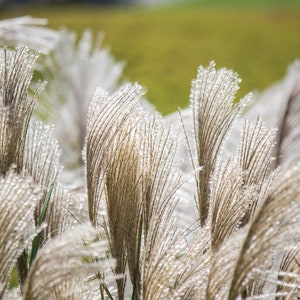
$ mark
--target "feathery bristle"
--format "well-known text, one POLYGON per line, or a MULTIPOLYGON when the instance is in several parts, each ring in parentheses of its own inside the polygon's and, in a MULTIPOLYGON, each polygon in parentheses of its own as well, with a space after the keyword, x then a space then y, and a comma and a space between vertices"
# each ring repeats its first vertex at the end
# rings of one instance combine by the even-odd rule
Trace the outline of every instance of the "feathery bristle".
POLYGON ((231 278, 232 278, 233 274, 234 267, 241 248, 241 242, 245 236, 245 228, 235 232, 226 239, 218 248, 211 258, 211 262, 209 270, 207 277, 207 284, 205 292, 203 299, 211 300, 216 299, 220 300, 223 299, 228 299, 228 290, 231 278))
POLYGON ((190 99, 193 112, 194 131, 197 155, 194 163, 195 167, 201 166, 204 169, 196 173, 197 185, 197 203, 201 225, 204 225, 207 219, 209 208, 209 200, 210 190, 209 186, 210 178, 215 168, 218 156, 220 152, 224 139, 237 115, 243 107, 245 102, 243 99, 234 105, 234 98, 237 91, 240 80, 236 73, 226 69, 216 70, 213 61, 208 68, 200 67, 198 70, 197 78, 192 82, 192 86, 190 99))
POLYGON ((40 49, 43 53, 48 54, 49 52, 54 46, 59 36, 58 32, 44 26, 49 22, 45 19, 37 18, 33 18, 29 16, 24 16, 22 17, 14 18, 0 21, 0 37, 1 44, 12 45, 16 46, 20 44, 25 45, 32 49, 40 49))
MULTIPOLYGON (((0 143, 0 174, 4 174, 14 162, 19 173, 22 168, 23 162, 23 155, 27 131, 35 102, 35 97, 29 96, 29 86, 32 78, 33 70, 33 66, 37 57, 37 52, 32 53, 25 47, 16 49, 15 51, 11 50, 1 49, 0 60, 1 64, 0 75, 1 86, 0 87, 0 132, 1 136, 0 143)), ((39 92, 36 89, 35 95, 39 92)))
POLYGON ((298 167, 288 173, 275 183, 261 206, 257 211, 254 216, 243 244, 238 258, 235 267, 229 292, 229 299, 235 299, 245 283, 250 277, 254 276, 254 268, 264 270, 264 266, 270 262, 270 260, 275 253, 298 242, 300 238, 299 234, 300 218, 299 214, 300 204, 300 168, 298 167))
POLYGON ((71 200, 71 196, 66 188, 64 188, 61 184, 57 183, 54 187, 48 206, 44 222, 48 224, 43 233, 46 238, 52 238, 55 236, 60 234, 66 230, 72 228, 72 217, 68 211, 71 200))
POLYGON ((24 150, 24 159, 22 168, 24 173, 29 175, 33 177, 34 181, 44 188, 48 188, 56 179, 61 169, 60 162, 60 156, 61 152, 57 141, 54 137, 54 126, 37 121, 33 119, 30 123, 27 134, 26 139, 24 150))
MULTIPOLYGON (((124 130, 124 139, 140 121, 141 117, 139 112, 140 107, 137 101, 142 94, 141 86, 128 84, 110 97, 106 96, 106 100, 90 118, 87 131, 86 142, 86 151, 85 155, 86 163, 86 170, 89 206, 89 216, 93 225, 97 225, 101 197, 103 197, 105 176, 113 157, 108 156, 111 145, 118 135, 119 130, 124 130), (128 121, 130 118, 130 124, 128 121)), ((103 99, 105 95, 98 89, 94 102, 99 98, 103 99)))
POLYGON ((233 164, 231 159, 228 160, 219 164, 212 177, 211 183, 210 214, 209 212, 210 217, 209 222, 211 230, 211 243, 212 251, 215 251, 234 230, 238 228, 241 219, 243 218, 249 207, 254 194, 253 189, 249 188, 248 189, 243 186, 244 181, 242 176, 242 172, 239 166, 233 164))
MULTIPOLYGON (((59 32, 42 28, 44 20, 26 17, 0 22, 0 40, 27 43, 29 48, 39 45, 51 55, 41 57, 37 66, 39 72, 49 83, 36 115, 57 124, 57 133, 52 126, 31 119, 36 97, 43 85, 34 90, 30 86, 37 54, 26 47, 19 47, 14 50, 3 49, 0 58, 0 298, 17 299, 77 299, 127 299, 130 293, 131 300, 229 299, 294 299, 299 296, 300 274, 299 266, 300 224, 300 165, 280 178, 278 164, 284 170, 298 159, 299 132, 297 128, 299 111, 299 69, 295 66, 296 74, 284 93, 284 107, 280 121, 276 148, 274 144, 275 129, 265 128, 260 117, 252 123, 245 121, 236 158, 223 159, 222 147, 235 120, 247 101, 247 97, 238 102, 234 100, 240 80, 237 74, 227 69, 216 70, 214 61, 207 67, 199 67, 197 77, 192 83, 189 108, 184 115, 180 114, 183 132, 179 138, 157 113, 149 114, 141 105, 143 90, 138 84, 127 84, 114 93, 123 64, 114 62, 108 51, 93 43, 92 33, 86 30, 77 44, 75 34, 64 30, 59 32), (68 191, 57 180, 60 170, 60 151, 54 133, 61 142, 67 169, 80 183, 80 188, 72 191, 80 200, 80 206, 86 201, 86 217, 80 215, 81 207, 77 208, 68 191), (181 200, 186 200, 182 211, 198 213, 199 218, 190 228, 180 219, 183 228, 179 228, 175 212, 181 200), (10 275, 15 265, 18 273, 20 293, 8 291, 10 275), (86 177, 86 187, 83 182, 80 152, 83 146, 86 177), (92 224, 75 226, 70 217, 78 223, 88 218, 92 224), (99 86, 91 103, 90 98, 97 86, 99 86), (273 165, 272 150, 277 160, 273 165), (181 152, 177 145, 183 141, 181 152)), ((239 144, 235 138, 233 148, 239 144)), ((70 177, 63 177, 70 184, 70 177)))
POLYGON ((144 236, 141 257, 141 287, 143 299, 179 299, 184 295, 192 295, 194 291, 193 278, 196 282, 196 272, 190 270, 194 268, 188 263, 191 263, 193 256, 186 250, 187 244, 182 232, 176 231, 174 215, 173 214, 177 204, 177 197, 176 192, 183 182, 181 173, 175 168, 174 161, 177 145, 175 140, 171 133, 170 129, 157 117, 153 117, 146 123, 142 133, 142 138, 144 141, 141 153, 143 176, 142 181, 144 236))
POLYGON ((153 218, 163 214, 166 209, 166 206, 170 206, 174 208, 177 203, 175 199, 175 194, 178 189, 183 183, 182 174, 175 168, 174 159, 177 148, 177 143, 170 130, 163 121, 156 116, 154 116, 146 121, 141 133, 142 145, 140 152, 142 178, 141 183, 142 187, 143 217, 145 238, 147 237, 148 229, 149 228, 153 218))
POLYGON ((101 35, 94 41, 92 32, 86 29, 78 40, 75 33, 65 29, 56 32, 58 36, 58 40, 48 57, 43 57, 39 62, 39 70, 48 83, 41 101, 37 105, 36 113, 43 119, 57 124, 56 136, 61 146, 63 153, 63 164, 72 169, 82 164, 81 157, 81 152, 84 144, 87 124, 87 114, 91 99, 97 87, 100 87, 112 92, 118 87, 123 68, 123 62, 116 62, 110 53, 109 50, 101 47, 101 35))
POLYGON ((247 189, 247 187, 253 189, 252 203, 249 205, 249 209, 241 221, 241 226, 247 224, 255 211, 258 201, 263 198, 265 193, 272 181, 268 181, 268 178, 273 179, 270 175, 272 168, 272 153, 274 145, 274 138, 276 133, 275 129, 268 129, 264 128, 261 118, 257 118, 255 124, 251 124, 249 121, 245 121, 243 133, 238 155, 238 163, 242 171, 243 186, 247 189))
POLYGON ((1 178, 0 185, 0 257, 0 268, 1 270, 0 279, 3 289, 0 290, 0 299, 3 294, 9 280, 9 275, 18 257, 31 240, 34 231, 33 214, 34 210, 41 193, 40 189, 34 184, 30 178, 21 177, 13 170, 9 170, 4 178, 1 178))
POLYGON ((97 231, 90 225, 81 225, 54 238, 47 243, 39 252, 29 271, 24 287, 23 296, 23 300, 36 299, 46 299, 52 295, 65 282, 73 282, 73 280, 85 280, 86 277, 101 272, 109 274, 112 266, 112 260, 108 260, 106 256, 107 246, 107 241, 99 241, 99 236, 97 231))
POLYGON ((207 272, 209 265, 209 253, 207 250, 209 246, 209 235, 207 229, 203 229, 195 239, 189 245, 186 239, 185 233, 174 229, 173 225, 175 220, 170 216, 166 215, 161 218, 149 228, 148 237, 142 252, 142 283, 143 299, 193 299, 193 297, 200 288, 206 285, 207 272))
POLYGON ((112 148, 108 154, 111 158, 111 162, 106 174, 105 187, 105 196, 107 204, 107 211, 112 254, 117 260, 117 265, 116 272, 120 274, 125 273, 126 262, 128 262, 129 272, 131 277, 131 281, 134 282, 138 266, 138 245, 139 227, 141 215, 141 198, 139 186, 140 182, 139 165, 137 147, 135 144, 135 131, 134 129, 128 137, 122 134, 122 130, 119 131, 120 136, 116 137, 112 148))
POLYGON ((55 300, 59 299, 62 300, 79 300, 83 299, 82 288, 75 278, 65 281, 63 281, 59 284, 58 284, 54 287, 52 292, 49 298, 49 300, 55 300))
POLYGON ((278 297, 280 299, 291 299, 296 298, 299 294, 300 290, 300 263, 299 265, 300 257, 300 242, 294 247, 285 253, 280 266, 278 279, 280 283, 277 286, 276 292, 282 294, 282 298, 278 297))
MULTIPOLYGON (((88 189, 89 211, 89 216, 94 226, 100 224, 99 215, 99 211, 101 198, 105 196, 107 208, 108 233, 110 237, 110 243, 112 255, 117 259, 116 274, 124 274, 127 260, 132 280, 136 271, 139 223, 141 215, 141 198, 138 188, 138 183, 140 176, 138 157, 139 153, 137 142, 137 126, 144 115, 138 102, 142 94, 142 90, 140 86, 136 85, 127 85, 115 94, 109 97, 99 90, 94 99, 93 107, 98 107, 97 112, 89 112, 90 120, 88 127, 86 148, 87 185, 88 189), (106 95, 106 100, 100 105, 96 104, 98 99, 102 102, 106 95)), ((122 278, 117 281, 119 298, 123 298, 126 279, 122 278)))
MULTIPOLYGON (((32 177, 34 181, 44 189, 44 193, 41 198, 36 209, 35 214, 36 224, 40 215, 42 206, 50 185, 55 182, 61 168, 59 163, 60 155, 60 150, 57 142, 53 135, 54 127, 32 119, 30 123, 27 134, 26 139, 22 169, 22 174, 24 174, 32 177)), ((57 234, 58 227, 61 230, 64 225, 63 223, 55 223, 58 221, 63 221, 67 212, 68 203, 63 203, 64 200, 62 196, 63 194, 62 189, 59 190, 56 185, 52 196, 49 203, 49 209, 47 210, 45 222, 46 221, 48 225, 43 234, 46 238, 48 234, 53 235, 57 234)))

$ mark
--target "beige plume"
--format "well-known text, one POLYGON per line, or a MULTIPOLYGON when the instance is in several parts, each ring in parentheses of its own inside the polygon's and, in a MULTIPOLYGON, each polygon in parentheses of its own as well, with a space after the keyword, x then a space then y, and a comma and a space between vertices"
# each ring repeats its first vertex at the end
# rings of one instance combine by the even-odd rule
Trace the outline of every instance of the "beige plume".
POLYGON ((33 213, 38 200, 41 195, 41 190, 33 182, 30 178, 26 178, 17 174, 16 171, 11 169, 7 172, 5 177, 1 177, 0 182, 0 255, 0 287, 0 299, 2 297, 9 281, 10 274, 18 257, 26 246, 30 243, 35 233, 33 218, 33 213))

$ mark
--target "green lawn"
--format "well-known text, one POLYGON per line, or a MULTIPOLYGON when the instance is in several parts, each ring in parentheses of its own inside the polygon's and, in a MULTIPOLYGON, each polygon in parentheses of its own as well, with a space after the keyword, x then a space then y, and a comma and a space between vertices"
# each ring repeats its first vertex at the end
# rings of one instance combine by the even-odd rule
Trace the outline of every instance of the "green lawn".
POLYGON ((201 4, 197 3, 186 5, 156 9, 128 8, 114 8, 95 6, 84 7, 80 6, 61 6, 41 7, 4 11, 0 13, 1 18, 29 15, 36 17, 44 17, 50 20, 49 25, 54 28, 64 26, 80 33, 85 28, 90 28, 95 32, 101 31, 105 32, 104 44, 109 46, 116 59, 126 61, 124 78, 131 81, 137 81, 147 88, 147 98, 164 114, 186 106, 189 98, 190 82, 196 75, 198 65, 208 65, 209 61, 215 60, 218 67, 227 67, 236 70, 243 80, 239 94, 241 96, 255 89, 261 90, 284 76, 286 68, 293 60, 300 57, 300 5, 296 5, 296 1, 290 0, 288 5, 284 5, 275 0, 275 5, 270 5, 270 1, 262 1, 263 6, 247 0, 254 5, 246 6, 244 1, 231 0, 222 5, 220 0, 213 0, 215 5, 201 4))

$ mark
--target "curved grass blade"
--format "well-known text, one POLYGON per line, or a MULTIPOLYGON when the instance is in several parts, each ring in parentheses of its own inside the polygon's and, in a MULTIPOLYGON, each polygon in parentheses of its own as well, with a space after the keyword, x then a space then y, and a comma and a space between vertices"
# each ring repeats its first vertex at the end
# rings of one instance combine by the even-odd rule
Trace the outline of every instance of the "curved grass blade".
MULTIPOLYGON (((41 226, 41 225, 45 219, 46 214, 48 206, 52 193, 54 186, 54 181, 50 186, 42 206, 41 212, 39 217, 37 226, 41 226)), ((31 266, 37 254, 39 246, 41 236, 41 232, 39 232, 34 239, 32 243, 32 249, 31 253, 29 266, 31 266)))

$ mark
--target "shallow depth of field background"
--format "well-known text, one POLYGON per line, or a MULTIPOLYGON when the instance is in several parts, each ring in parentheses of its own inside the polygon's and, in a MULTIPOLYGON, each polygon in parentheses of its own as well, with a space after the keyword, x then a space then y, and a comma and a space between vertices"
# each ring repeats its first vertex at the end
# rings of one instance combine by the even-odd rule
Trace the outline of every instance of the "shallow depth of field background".
POLYGON ((207 65, 212 60, 216 60, 217 68, 226 67, 235 70, 243 80, 241 86, 238 97, 254 90, 260 91, 283 77, 288 65, 300 56, 300 0, 260 0, 223 0, 190 1, 186 0, 176 4, 154 5, 107 5, 81 2, 50 5, 42 5, 40 0, 33 4, 11 5, 0 5, 0 19, 27 15, 49 19, 49 26, 55 29, 63 27, 76 31, 80 35, 84 29, 89 28, 95 33, 104 32, 103 46, 107 46, 116 60, 122 60, 126 62, 123 79, 129 81, 137 81, 145 87, 147 91, 146 97, 164 114, 174 111, 179 107, 183 108, 188 104, 191 81, 196 75, 198 65, 207 65))

